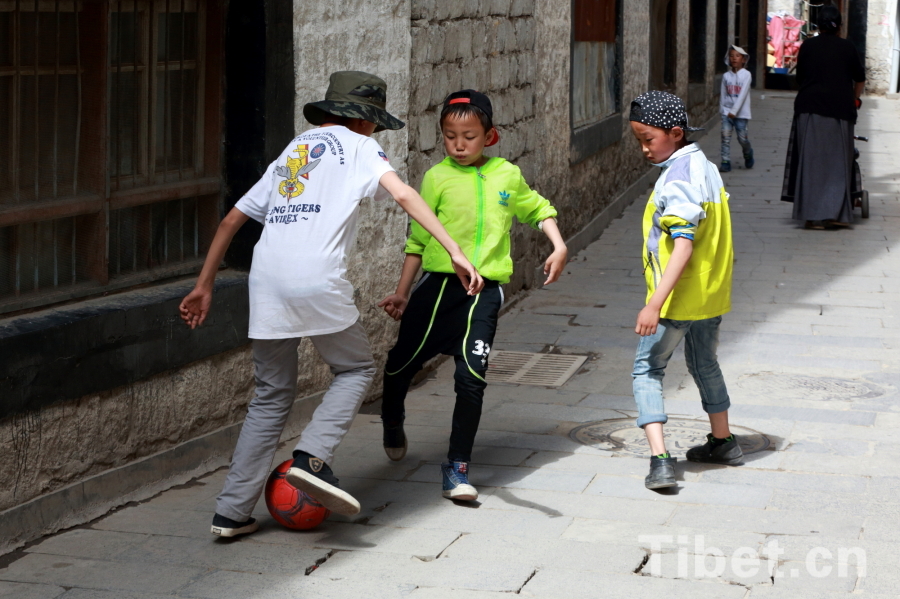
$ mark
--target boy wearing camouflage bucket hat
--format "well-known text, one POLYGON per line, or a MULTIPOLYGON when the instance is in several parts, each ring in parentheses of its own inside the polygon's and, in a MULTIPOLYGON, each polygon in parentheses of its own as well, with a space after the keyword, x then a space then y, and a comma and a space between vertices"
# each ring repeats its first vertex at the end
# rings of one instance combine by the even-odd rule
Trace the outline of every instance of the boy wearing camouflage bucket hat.
POLYGON ((340 72, 332 74, 325 100, 305 105, 304 116, 317 127, 296 137, 221 222, 194 290, 180 304, 181 317, 191 329, 202 324, 210 309, 214 277, 232 237, 249 217, 265 225, 254 251, 249 281, 250 303, 249 333, 255 369, 256 397, 251 401, 223 490, 219 496, 211 532, 225 538, 255 532, 259 524, 250 516, 264 487, 281 433, 297 393, 298 346, 302 337, 309 337, 324 361, 330 366, 334 379, 295 448, 286 480, 337 514, 352 515, 360 512, 359 502, 341 488, 329 465, 335 450, 350 427, 375 374, 374 360, 354 302, 354 289, 346 279, 346 258, 354 245, 360 200, 367 197, 392 196, 403 209, 443 245, 467 294, 478 295, 483 285, 481 277, 417 192, 400 180, 379 144, 369 136, 378 130, 403 128, 404 123, 386 112, 386 84, 381 78, 363 72, 340 72))
POLYGON ((686 364, 700 391, 702 406, 709 416, 712 431, 703 445, 689 449, 686 458, 692 461, 736 465, 743 461, 742 451, 728 424, 729 395, 717 359, 718 333, 723 314, 730 311, 733 254, 728 196, 718 170, 695 144, 687 141, 686 132, 698 130, 689 126, 684 105, 678 97, 665 92, 651 91, 637 97, 631 104, 631 128, 647 160, 663 169, 646 204, 643 223, 644 241, 643 256, 647 293, 646 305, 637 316, 635 332, 641 336, 634 361, 633 390, 639 413, 637 425, 644 429, 651 449, 650 473, 645 480, 646 488, 655 489, 675 486, 675 458, 666 450, 662 426, 668 421, 663 402, 662 383, 666 366, 679 343, 684 339, 686 364))

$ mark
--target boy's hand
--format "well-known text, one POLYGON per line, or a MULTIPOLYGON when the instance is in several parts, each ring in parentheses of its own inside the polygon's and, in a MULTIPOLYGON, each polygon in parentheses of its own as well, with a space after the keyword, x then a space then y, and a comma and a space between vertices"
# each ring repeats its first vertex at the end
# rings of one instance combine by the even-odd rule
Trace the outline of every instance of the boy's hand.
POLYGON ((457 275, 470 296, 477 295, 483 289, 484 281, 473 265, 469 261, 462 252, 451 255, 452 265, 457 275))
POLYGON ((211 305, 212 293, 211 289, 195 288, 184 298, 179 307, 180 316, 184 321, 192 330, 203 324, 207 316, 211 305))
POLYGON ((408 303, 408 298, 396 293, 384 298, 381 302, 377 303, 379 307, 383 307, 387 314, 396 321, 400 320, 408 303))
POLYGON ((660 317, 660 310, 648 305, 643 308, 638 314, 635 329, 635 333, 645 337, 656 333, 660 317))
POLYGON ((737 117, 735 115, 734 113, 730 113, 729 112, 728 117, 733 119, 737 117))
POLYGON ((554 251, 547 259, 544 266, 544 274, 548 276, 543 285, 548 285, 557 281, 566 265, 568 260, 567 248, 563 247, 554 251))

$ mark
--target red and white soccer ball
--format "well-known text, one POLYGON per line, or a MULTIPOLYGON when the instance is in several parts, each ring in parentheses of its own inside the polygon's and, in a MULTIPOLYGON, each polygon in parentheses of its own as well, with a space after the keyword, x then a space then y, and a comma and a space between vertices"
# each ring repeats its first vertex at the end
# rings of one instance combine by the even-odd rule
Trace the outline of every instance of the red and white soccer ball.
POLYGON ((294 461, 289 459, 278 466, 270 475, 267 481, 264 494, 267 507, 270 514, 277 522, 288 528, 300 530, 308 530, 316 527, 330 515, 330 511, 313 498, 289 484, 285 479, 285 474, 294 461))

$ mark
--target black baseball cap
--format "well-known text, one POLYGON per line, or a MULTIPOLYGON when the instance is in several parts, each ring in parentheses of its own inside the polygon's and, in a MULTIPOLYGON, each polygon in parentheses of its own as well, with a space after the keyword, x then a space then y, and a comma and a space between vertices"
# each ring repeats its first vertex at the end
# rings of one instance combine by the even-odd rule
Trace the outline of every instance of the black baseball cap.
POLYGON ((454 104, 470 104, 485 113, 491 123, 494 134, 493 140, 485 146, 491 146, 496 144, 500 138, 499 133, 493 125, 493 113, 491 101, 485 94, 469 89, 453 92, 445 100, 442 111, 454 104))

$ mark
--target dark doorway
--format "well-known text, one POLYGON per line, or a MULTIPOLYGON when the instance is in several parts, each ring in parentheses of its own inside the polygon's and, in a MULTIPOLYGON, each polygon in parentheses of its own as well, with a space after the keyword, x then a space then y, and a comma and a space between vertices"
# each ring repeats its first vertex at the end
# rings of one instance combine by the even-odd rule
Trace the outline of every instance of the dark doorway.
MULTIPOLYGON (((226 28, 225 165, 227 185, 224 201, 226 213, 259 180, 268 165, 294 136, 294 89, 292 24, 292 4, 290 0, 271 0, 263 3, 256 0, 230 0, 226 28)), ((262 226, 251 219, 237 234, 226 256, 226 261, 230 267, 247 270, 250 266, 253 248, 261 234, 262 226)))
POLYGON ((707 0, 690 0, 689 57, 689 82, 694 83, 705 83, 707 56, 707 0))
POLYGON ((717 0, 716 15, 716 36, 715 53, 716 51, 715 70, 716 73, 724 73, 727 69, 725 59, 728 49, 731 44, 728 34, 728 30, 729 20, 728 16, 729 4, 728 0, 717 0))
POLYGON ((672 91, 675 87, 677 68, 677 0, 652 0, 651 9, 650 36, 650 61, 649 84, 651 89, 672 91))
POLYGON ((677 46, 677 0, 669 0, 666 10, 665 21, 665 55, 663 79, 663 86, 667 89, 673 90, 676 84, 677 46))

